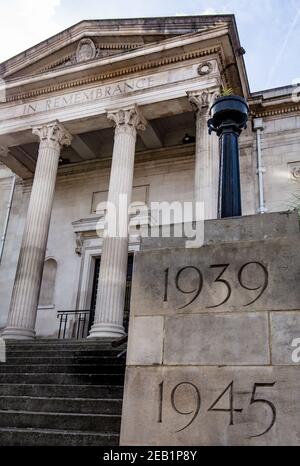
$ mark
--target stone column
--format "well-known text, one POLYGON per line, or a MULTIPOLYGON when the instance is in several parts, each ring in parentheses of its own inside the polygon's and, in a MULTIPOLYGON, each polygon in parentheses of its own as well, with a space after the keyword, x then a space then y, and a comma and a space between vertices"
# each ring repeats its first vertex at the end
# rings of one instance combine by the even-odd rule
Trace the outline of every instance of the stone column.
POLYGON ((37 308, 42 277, 50 220, 60 151, 63 145, 70 144, 72 137, 59 122, 56 121, 33 129, 33 133, 39 137, 40 141, 39 151, 23 236, 12 295, 7 325, 2 335, 6 339, 33 339, 35 335, 35 327, 37 308))
POLYGON ((218 138, 208 134, 207 123, 209 116, 209 112, 210 106, 218 92, 217 90, 203 90, 199 91, 192 91, 187 93, 190 102, 196 114, 196 139, 195 162, 194 202, 204 202, 204 211, 205 219, 216 219, 218 215, 218 201, 219 157, 219 142, 218 138))
POLYGON ((125 299, 128 252, 128 225, 129 221, 128 208, 131 201, 134 166, 135 150, 137 131, 145 129, 145 123, 137 109, 133 108, 119 110, 108 114, 108 118, 115 122, 115 132, 108 198, 108 205, 116 209, 117 230, 115 235, 109 233, 104 238, 101 259, 101 263, 94 323, 88 338, 110 338, 121 337, 124 333, 123 318, 125 299))

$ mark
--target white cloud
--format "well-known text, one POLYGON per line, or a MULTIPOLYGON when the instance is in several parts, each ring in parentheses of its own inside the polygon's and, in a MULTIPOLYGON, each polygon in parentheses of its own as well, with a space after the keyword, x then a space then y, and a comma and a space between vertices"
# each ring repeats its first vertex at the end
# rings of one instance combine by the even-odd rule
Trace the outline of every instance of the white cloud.
POLYGON ((176 16, 189 16, 208 15, 217 15, 228 14, 232 12, 225 6, 217 9, 216 9, 212 7, 209 7, 199 12, 195 13, 176 13, 176 16))
POLYGON ((226 9, 217 10, 211 7, 210 7, 208 8, 207 8, 200 13, 202 15, 218 15, 226 12, 226 9))
POLYGON ((35 16, 38 11, 42 13, 43 17, 48 17, 54 14, 56 7, 60 5, 60 0, 47 0, 42 2, 39 0, 28 0, 24 1, 20 0, 14 0, 18 9, 17 12, 23 16, 29 18, 27 17, 35 16))
POLYGON ((205 15, 216 15, 217 13, 217 12, 214 8, 210 7, 208 8, 207 8, 200 13, 200 14, 205 15))
POLYGON ((55 13, 60 4, 61 0, 9 0, 0 0, 0 43, 2 44, 0 52, 0 62, 13 56, 58 32, 60 28, 59 24, 55 19, 55 13))

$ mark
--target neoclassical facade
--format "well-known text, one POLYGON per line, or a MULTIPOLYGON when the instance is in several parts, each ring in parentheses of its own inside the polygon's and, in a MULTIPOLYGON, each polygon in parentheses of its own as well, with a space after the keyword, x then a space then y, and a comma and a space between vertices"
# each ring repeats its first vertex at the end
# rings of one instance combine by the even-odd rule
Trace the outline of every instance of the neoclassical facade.
MULTIPOLYGON (((130 201, 148 205, 152 202, 204 202, 204 219, 216 219, 218 215, 219 143, 216 135, 208 136, 207 123, 211 103, 223 88, 232 88, 234 93, 247 99, 251 112, 248 127, 240 137, 240 156, 243 216, 291 209, 299 190, 300 168, 300 104, 294 85, 251 93, 243 57, 245 52, 240 43, 234 16, 212 16, 84 21, 1 64, 0 75, 6 93, 0 104, 0 226, 1 242, 0 285, 0 326, 6 339, 31 339, 36 336, 56 338, 62 329, 65 337, 118 337, 124 333, 123 321, 134 252, 141 248, 140 234, 113 238, 105 237, 101 223, 105 212, 99 206, 108 201, 117 206, 121 196, 126 196, 125 212, 130 201), (90 323, 82 332, 80 326, 90 323)), ((126 231, 132 216, 124 214, 119 222, 121 230, 126 231)), ((148 226, 147 215, 139 215, 138 224, 148 226)))

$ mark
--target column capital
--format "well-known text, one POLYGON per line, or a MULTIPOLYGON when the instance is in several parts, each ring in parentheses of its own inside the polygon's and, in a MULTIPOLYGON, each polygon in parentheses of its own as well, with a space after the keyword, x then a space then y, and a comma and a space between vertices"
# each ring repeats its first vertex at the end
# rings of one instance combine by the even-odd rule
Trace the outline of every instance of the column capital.
POLYGON ((208 116, 209 111, 211 106, 220 93, 220 90, 217 88, 207 88, 209 89, 204 89, 193 91, 188 91, 187 94, 189 100, 191 104, 193 109, 196 113, 201 115, 208 116))
POLYGON ((63 145, 70 145, 72 140, 72 136, 64 127, 60 122, 56 120, 56 121, 52 122, 39 126, 33 128, 32 130, 33 134, 37 135, 40 139, 40 143, 52 147, 57 150, 60 150, 63 145))
POLYGON ((123 132, 131 134, 134 131, 141 130, 145 130, 147 125, 146 121, 139 111, 136 105, 131 107, 112 110, 107 112, 107 118, 115 123, 116 130, 119 132, 123 132))
POLYGON ((0 157, 5 157, 7 156, 9 152, 9 148, 4 146, 0 145, 0 157))

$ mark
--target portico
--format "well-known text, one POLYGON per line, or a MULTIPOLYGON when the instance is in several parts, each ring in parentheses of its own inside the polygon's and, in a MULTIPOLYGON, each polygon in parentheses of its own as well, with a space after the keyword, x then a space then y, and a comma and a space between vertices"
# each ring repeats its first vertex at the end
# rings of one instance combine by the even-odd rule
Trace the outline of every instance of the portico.
MULTIPOLYGON (((93 45, 98 41, 91 34, 90 25, 84 25, 80 33, 75 27, 73 41, 77 52, 68 66, 64 65, 62 47, 58 40, 48 52, 59 57, 46 66, 47 58, 42 57, 42 45, 36 47, 34 65, 27 65, 25 56, 6 65, 3 76, 7 79, 7 99, 0 106, 0 143, 9 154, 0 158, 22 178, 30 196, 7 322, 3 335, 6 339, 32 339, 35 335, 35 326, 45 258, 49 257, 47 242, 51 225, 51 213, 56 190, 63 184, 93 171, 93 176, 104 179, 105 190, 99 185, 99 192, 106 191, 105 200, 118 206, 120 196, 126 196, 126 202, 130 204, 135 175, 143 163, 152 168, 164 165, 167 173, 181 163, 186 167, 180 176, 191 176, 186 194, 173 185, 170 200, 177 194, 179 201, 190 200, 205 202, 205 219, 217 218, 218 169, 218 137, 207 135, 207 121, 210 104, 223 86, 230 82, 240 93, 247 93, 247 85, 241 57, 232 48, 231 53, 240 72, 233 74, 223 67, 232 45, 228 38, 229 24, 221 20, 216 24, 179 36, 171 29, 163 38, 158 35, 153 43, 129 46, 132 30, 125 20, 122 33, 126 38, 128 49, 111 47, 111 55, 99 57, 93 56, 93 45), (194 135, 196 144, 180 148, 185 132, 194 135), (82 35, 90 38, 83 43, 82 35)), ((101 245, 101 265, 94 324, 89 338, 113 337, 122 336, 128 248, 128 213, 122 216, 120 238, 97 238, 101 245)), ((73 282, 61 276, 67 286, 72 286, 71 303, 65 308, 80 307, 80 292, 86 254, 76 254, 75 235, 72 244, 66 245, 66 250, 73 250, 75 275, 73 282)), ((107 42, 111 41, 112 33, 108 26, 105 33, 107 42)), ((76 200, 70 198, 70 205, 76 212, 76 200)), ((70 224, 79 220, 74 211, 70 224)), ((183 27, 190 28, 189 20, 183 27)), ((142 31, 135 25, 138 35, 142 31)), ((145 38, 149 36, 149 31, 145 30, 145 38)), ((80 196, 80 183, 76 189, 80 196)))

